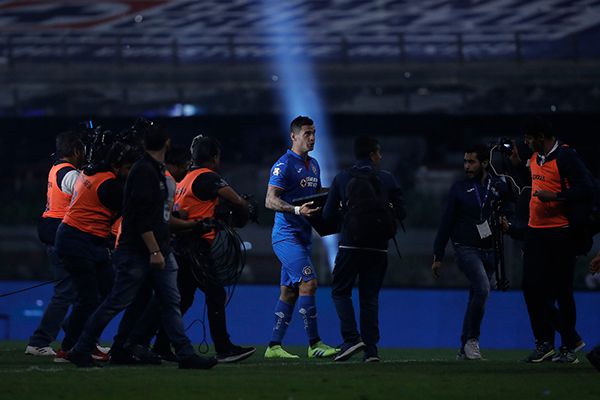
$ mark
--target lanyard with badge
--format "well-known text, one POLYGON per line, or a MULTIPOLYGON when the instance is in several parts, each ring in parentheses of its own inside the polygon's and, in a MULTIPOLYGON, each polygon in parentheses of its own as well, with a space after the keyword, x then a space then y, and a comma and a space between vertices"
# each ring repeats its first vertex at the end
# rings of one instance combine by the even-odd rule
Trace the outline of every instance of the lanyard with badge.
POLYGON ((474 185, 474 190, 480 209, 480 219, 481 223, 477 224, 476 225, 480 238, 483 239, 490 237, 492 234, 490 226, 487 220, 483 220, 483 210, 485 206, 490 190, 491 183, 491 179, 488 179, 488 181, 485 194, 482 201, 476 182, 474 185))

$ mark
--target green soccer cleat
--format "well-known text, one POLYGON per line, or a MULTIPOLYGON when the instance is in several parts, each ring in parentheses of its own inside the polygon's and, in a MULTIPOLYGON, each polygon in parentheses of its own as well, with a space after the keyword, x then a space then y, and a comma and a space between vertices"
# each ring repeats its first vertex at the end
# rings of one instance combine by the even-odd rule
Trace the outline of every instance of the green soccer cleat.
POLYGON ((323 358, 332 357, 336 355, 339 351, 338 349, 332 347, 325 344, 321 341, 319 341, 313 346, 308 346, 308 358, 323 358))
POLYGON ((266 358, 292 359, 300 358, 299 357, 298 355, 291 354, 289 353, 280 346, 282 345, 276 345, 271 347, 267 347, 264 356, 266 358))

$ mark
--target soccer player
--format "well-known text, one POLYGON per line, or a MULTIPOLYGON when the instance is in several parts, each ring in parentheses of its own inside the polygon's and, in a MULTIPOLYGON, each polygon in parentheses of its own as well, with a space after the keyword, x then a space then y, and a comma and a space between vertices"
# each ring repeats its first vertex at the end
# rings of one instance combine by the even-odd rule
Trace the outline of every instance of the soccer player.
POLYGON ((55 282, 53 295, 36 330, 30 338, 24 354, 39 356, 56 356, 55 351, 50 347, 50 343, 55 340, 71 303, 75 300, 75 294, 70 276, 67 272, 63 263, 57 254, 55 244, 56 231, 67 211, 71 200, 71 194, 62 189, 65 178, 71 171, 76 171, 83 164, 85 152, 84 145, 79 135, 74 132, 68 131, 59 134, 56 138, 56 159, 48 175, 47 196, 46 208, 38 225, 38 232, 41 241, 46 244, 48 257, 54 269, 55 282))
POLYGON ((272 232, 272 245, 275 253, 282 264, 280 286, 280 295, 275 308, 275 320, 271 340, 265 352, 265 358, 298 358, 299 356, 288 353, 280 346, 291 319, 295 305, 298 301, 299 309, 309 341, 308 357, 330 357, 336 355, 336 350, 322 342, 318 334, 315 294, 317 289, 317 277, 310 257, 311 249, 311 226, 307 218, 313 217, 320 209, 309 202, 296 207, 290 204, 293 199, 316 194, 321 188, 319 164, 307 154, 314 149, 316 132, 314 122, 306 116, 298 116, 291 122, 290 131, 292 147, 272 166, 265 203, 266 207, 276 211, 275 220, 272 232))

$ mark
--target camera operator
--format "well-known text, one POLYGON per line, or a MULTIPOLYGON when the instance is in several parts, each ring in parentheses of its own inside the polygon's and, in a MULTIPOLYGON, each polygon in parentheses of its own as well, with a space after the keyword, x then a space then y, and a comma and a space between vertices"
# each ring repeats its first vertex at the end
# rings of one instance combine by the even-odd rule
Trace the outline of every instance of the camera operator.
MULTIPOLYGON (((145 153, 132 167, 124 189, 122 230, 119 244, 114 257, 116 276, 112 291, 89 319, 78 341, 69 354, 69 360, 80 367, 95 367, 90 354, 95 340, 115 316, 132 304, 142 286, 149 280, 155 292, 150 304, 158 304, 162 323, 170 339, 174 343, 180 368, 185 369, 210 369, 216 364, 216 360, 198 356, 185 333, 179 307, 180 297, 176 282, 178 268, 171 252, 169 226, 170 214, 168 189, 165 177, 164 156, 170 144, 169 136, 165 128, 149 122, 143 129, 144 147, 145 153)), ((144 323, 140 323, 140 330, 144 329, 144 323)), ((146 322, 146 315, 142 315, 141 319, 146 322)))
MULTIPOLYGON (((529 206, 530 214, 525 236, 524 253, 523 291, 537 348, 524 360, 531 363, 537 363, 550 359, 563 363, 579 363, 576 354, 585 344, 576 331, 576 308, 573 293, 574 270, 577 256, 587 245, 587 239, 579 235, 580 229, 587 217, 583 205, 590 201, 592 185, 585 167, 576 152, 560 142, 555 136, 549 123, 539 118, 532 118, 525 128, 525 142, 534 153, 527 162, 531 174, 532 190, 529 206), (562 341, 559 354, 555 356, 554 343, 555 330, 560 333, 562 341)), ((513 163, 524 168, 516 154, 512 158, 513 163)))
POLYGON ((480 328, 490 290, 490 280, 494 272, 495 263, 493 245, 494 247, 491 216, 494 202, 503 201, 503 212, 510 215, 512 206, 506 185, 496 177, 487 172, 489 161, 489 149, 483 145, 475 145, 465 150, 463 166, 467 179, 455 182, 450 190, 443 215, 434 244, 434 261, 431 268, 435 278, 439 277, 447 242, 451 238, 454 248, 458 266, 470 283, 469 298, 462 327, 461 347, 456 359, 482 360, 479 343, 480 328))
MULTIPOLYGON (((224 286, 214 278, 207 278, 205 274, 211 275, 210 269, 213 262, 211 254, 211 246, 217 234, 214 228, 206 232, 183 232, 176 236, 176 249, 186 246, 200 249, 201 257, 189 257, 179 252, 175 255, 180 268, 178 274, 178 285, 181 296, 181 312, 183 316, 192 306, 196 289, 202 290, 205 295, 210 331, 214 343, 218 362, 227 363, 240 361, 252 355, 256 349, 252 347, 245 348, 233 344, 227 331, 225 306, 227 300, 224 286)), ((196 136, 191 144, 192 162, 191 169, 177 185, 173 210, 176 215, 188 220, 210 221, 215 218, 215 211, 218 203, 224 201, 231 205, 239 226, 246 225, 249 215, 249 205, 217 172, 220 166, 221 151, 219 142, 211 137, 196 136)), ((169 357, 170 346, 163 334, 159 333, 154 346, 154 352, 169 357)))
MULTIPOLYGON (((75 185, 70 207, 57 231, 56 243, 57 249, 73 281, 77 295, 67 326, 61 349, 57 353, 55 362, 69 362, 67 353, 76 343, 88 318, 98 306, 101 298, 107 295, 112 285, 113 273, 110 256, 110 247, 109 238, 112 226, 121 210, 123 185, 131 166, 139 155, 122 143, 116 142, 106 152, 97 152, 99 159, 95 159, 79 176, 75 185)), ((105 361, 109 358, 104 354, 100 354, 95 350, 95 356, 105 361)))
POLYGON ((56 231, 68 209, 72 195, 63 188, 65 177, 72 171, 76 171, 83 164, 85 153, 84 145, 79 134, 71 131, 59 133, 56 138, 56 158, 48 175, 46 207, 38 223, 38 232, 40 240, 46 245, 48 258, 54 269, 54 276, 57 281, 54 285, 53 294, 43 315, 39 325, 29 339, 25 354, 37 356, 55 356, 56 352, 49 345, 55 340, 71 304, 76 299, 71 278, 56 251, 55 242, 56 231))

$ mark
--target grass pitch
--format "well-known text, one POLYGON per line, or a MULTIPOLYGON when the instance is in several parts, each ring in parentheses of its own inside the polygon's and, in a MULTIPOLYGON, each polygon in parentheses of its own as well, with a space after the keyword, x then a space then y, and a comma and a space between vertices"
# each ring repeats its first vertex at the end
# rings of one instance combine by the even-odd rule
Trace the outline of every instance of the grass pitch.
POLYGON ((484 351, 485 361, 455 361, 455 350, 444 349, 438 350, 383 349, 380 353, 383 362, 377 364, 363 364, 360 354, 346 363, 335 363, 330 360, 310 360, 306 358, 306 348, 288 348, 304 357, 296 361, 265 360, 262 356, 265 347, 260 347, 254 356, 238 364, 220 365, 209 371, 178 370, 176 364, 164 362, 162 366, 107 366, 101 369, 79 369, 72 365, 53 363, 51 358, 27 356, 23 354, 26 342, 0 342, 0 400, 39 399, 76 399, 81 400, 104 399, 162 399, 283 399, 287 400, 310 399, 486 399, 556 399, 567 400, 600 399, 600 375, 587 361, 583 354, 579 352, 580 364, 562 365, 551 363, 532 365, 518 362, 526 355, 527 351, 484 351))

